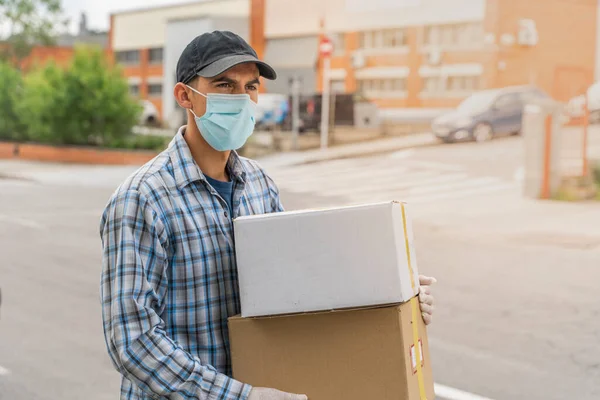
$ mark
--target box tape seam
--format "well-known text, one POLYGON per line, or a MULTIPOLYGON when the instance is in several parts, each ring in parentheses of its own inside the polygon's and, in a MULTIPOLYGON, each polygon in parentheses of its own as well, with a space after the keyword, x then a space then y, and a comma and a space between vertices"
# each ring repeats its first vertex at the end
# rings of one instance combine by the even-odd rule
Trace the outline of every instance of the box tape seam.
MULTIPOLYGON (((417 297, 413 297, 411 300, 413 335, 413 344, 415 349, 417 365, 417 375, 420 397, 421 400, 427 400, 425 390, 423 372, 421 364, 423 355, 422 355, 419 347, 418 338, 419 336, 417 320, 420 316, 419 311, 419 306, 417 297)), ((405 204, 401 202, 401 206, 404 234, 408 266, 411 280, 411 285, 414 292, 415 289, 415 277, 411 262, 410 247, 408 236, 407 222, 406 215, 405 204)))

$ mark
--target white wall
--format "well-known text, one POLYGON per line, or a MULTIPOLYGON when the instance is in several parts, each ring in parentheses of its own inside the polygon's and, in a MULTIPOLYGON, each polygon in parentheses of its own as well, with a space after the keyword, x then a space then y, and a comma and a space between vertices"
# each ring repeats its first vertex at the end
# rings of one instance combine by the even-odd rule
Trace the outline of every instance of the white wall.
POLYGON ((248 40, 249 32, 249 19, 244 17, 235 17, 237 18, 208 16, 188 19, 169 21, 166 26, 163 67, 163 93, 162 97, 163 111, 163 118, 172 128, 178 128, 182 121, 181 117, 184 113, 176 102, 173 95, 173 89, 176 83, 176 69, 177 63, 181 54, 187 45, 196 37, 204 33, 216 30, 228 30, 236 33, 246 40, 248 40))
POLYGON ((193 3, 114 14, 113 37, 113 49, 117 51, 157 47, 164 47, 167 21, 179 18, 187 18, 195 16, 202 16, 249 17, 249 0, 207 0, 193 3))
POLYGON ((176 83, 176 66, 180 56, 187 45, 197 36, 206 32, 212 31, 214 27, 210 18, 192 19, 169 22, 166 27, 165 44, 163 67, 164 74, 162 102, 163 106, 163 119, 169 123, 172 127, 176 127, 180 122, 181 111, 179 106, 176 102, 173 93, 173 89, 176 83))
POLYGON ((313 34, 319 32, 319 20, 325 16, 327 30, 344 32, 389 27, 396 27, 457 22, 480 21, 484 20, 486 0, 301 0, 272 0, 266 2, 265 23, 265 33, 267 37, 294 36, 313 34))

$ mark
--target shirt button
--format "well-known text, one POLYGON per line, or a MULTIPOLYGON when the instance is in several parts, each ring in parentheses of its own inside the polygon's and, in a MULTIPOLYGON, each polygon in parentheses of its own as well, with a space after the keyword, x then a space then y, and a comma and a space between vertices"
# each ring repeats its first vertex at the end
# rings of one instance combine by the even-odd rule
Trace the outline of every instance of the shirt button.
POLYGON ((228 218, 228 214, 229 213, 225 212, 224 213, 225 218, 228 218))

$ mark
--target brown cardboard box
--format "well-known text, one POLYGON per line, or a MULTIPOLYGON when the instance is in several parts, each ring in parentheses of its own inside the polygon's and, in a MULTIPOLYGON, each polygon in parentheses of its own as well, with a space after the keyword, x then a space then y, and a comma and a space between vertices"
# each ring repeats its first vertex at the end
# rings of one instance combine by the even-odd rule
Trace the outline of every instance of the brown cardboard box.
POLYGON ((260 387, 270 387, 289 392, 306 394, 310 400, 434 400, 433 381, 426 330, 419 310, 413 315, 413 306, 419 307, 415 297, 412 301, 400 305, 256 318, 232 317, 229 322, 233 371, 235 379, 260 387), (417 346, 423 349, 422 367, 417 371, 413 322, 417 328, 417 346))

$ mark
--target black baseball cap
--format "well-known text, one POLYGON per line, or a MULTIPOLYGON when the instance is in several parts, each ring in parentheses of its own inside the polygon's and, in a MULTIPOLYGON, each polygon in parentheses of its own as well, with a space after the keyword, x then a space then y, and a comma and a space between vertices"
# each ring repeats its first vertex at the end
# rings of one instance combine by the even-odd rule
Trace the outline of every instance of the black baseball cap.
POLYGON ((274 80, 277 76, 275 70, 267 64, 259 60, 255 51, 243 38, 229 31, 216 31, 199 35, 189 43, 179 58, 176 71, 177 81, 186 84, 197 76, 208 78, 214 77, 239 64, 252 62, 257 65, 260 75, 269 80, 274 80))

